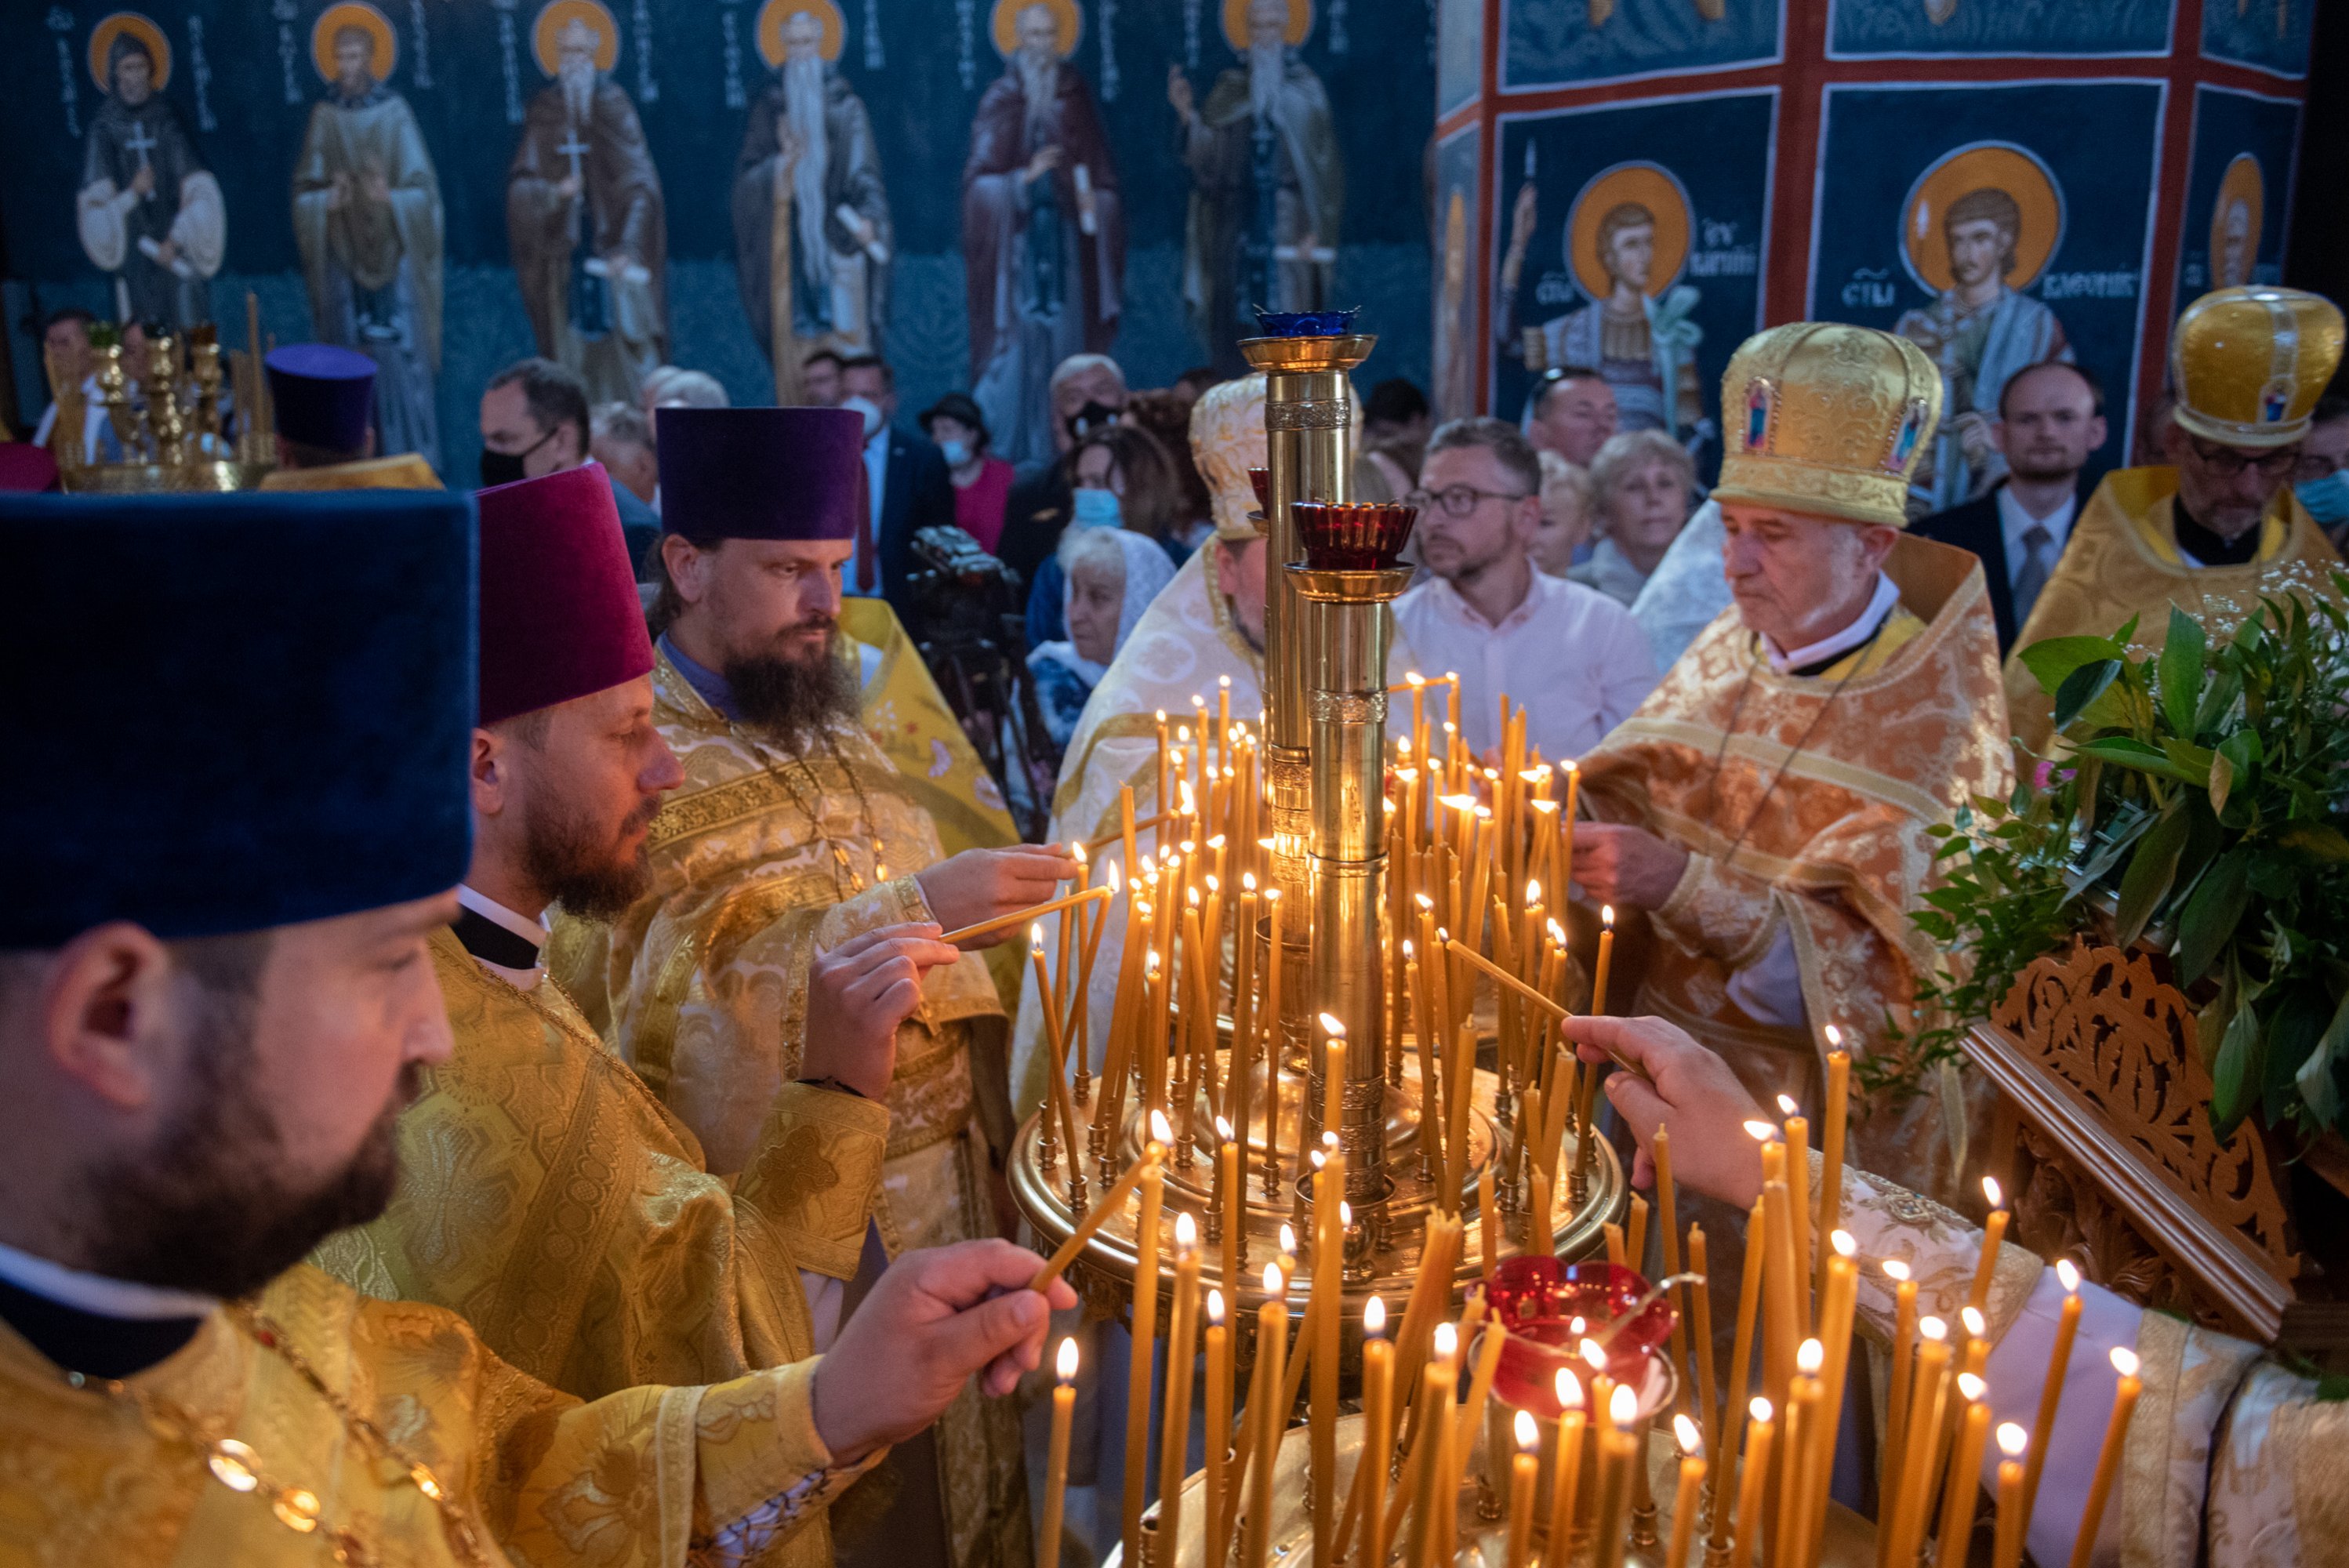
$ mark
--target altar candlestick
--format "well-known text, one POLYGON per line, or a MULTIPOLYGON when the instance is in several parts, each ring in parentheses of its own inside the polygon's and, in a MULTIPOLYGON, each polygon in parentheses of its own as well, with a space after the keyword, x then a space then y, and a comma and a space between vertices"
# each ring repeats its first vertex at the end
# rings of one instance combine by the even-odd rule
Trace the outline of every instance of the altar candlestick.
MULTIPOLYGON (((1212 1568, 1219 1568, 1226 1557, 1227 1542, 1224 1531, 1227 1451, 1230 1441, 1234 1396, 1233 1364, 1224 1289, 1210 1289, 1206 1293, 1206 1329, 1204 1335, 1206 1384, 1205 1393, 1205 1468, 1200 1529, 1212 1549, 1207 1560, 1212 1568)), ((1236 1277, 1226 1275, 1225 1286, 1237 1294, 1236 1277)))
MULTIPOLYGON (((1842 1048, 1840 1029, 1830 1022, 1822 1032, 1828 1049, 1825 1118, 1821 1129, 1822 1171, 1817 1200, 1817 1235, 1828 1236, 1841 1225, 1841 1187, 1848 1119, 1849 1053, 1842 1048)), ((1822 1252, 1816 1266, 1816 1292, 1823 1296, 1826 1289, 1826 1253, 1822 1252)))
POLYGON ((1533 1501, 1537 1470, 1538 1428, 1530 1411, 1520 1409, 1515 1413, 1514 1432, 1517 1447, 1511 1461, 1507 1497, 1506 1568, 1526 1568, 1533 1501))
POLYGON ((1358 1481, 1367 1480, 1355 1490, 1362 1499, 1362 1535, 1357 1568, 1386 1568, 1387 1548, 1384 1522, 1394 1434, 1392 1408, 1395 1346, 1384 1336, 1385 1313, 1382 1300, 1374 1294, 1365 1305, 1363 1319, 1363 1443, 1358 1481))
POLYGON ((1946 1479, 1939 1543, 1935 1558, 1936 1568, 1964 1568, 1975 1512, 1981 1461, 1990 1425, 1991 1409, 1982 1398, 1987 1387, 1979 1377, 1962 1374, 1957 1381, 1966 1406, 1946 1479))
POLYGON ((2000 1186, 1995 1178, 1985 1176, 1982 1180, 1982 1187, 1991 1210, 1985 1225, 1980 1255, 1968 1301, 1978 1312, 1986 1308, 1990 1288, 1994 1275, 1998 1253, 2010 1220, 2009 1212, 2002 1204, 2000 1186))
POLYGON ((1604 1016, 1614 940, 1612 907, 1602 904, 1602 924, 1593 985, 1593 995, 1590 1009, 1592 1016, 1604 1016))
POLYGON ((1999 1425, 1996 1436, 2003 1459, 1998 1467, 1996 1527, 1994 1538, 1993 1568, 2021 1568, 2027 1514, 2023 1500, 2023 1467, 2020 1460, 2029 1443, 2028 1434, 2019 1424, 2009 1422, 1999 1425))
MULTIPOLYGON (((1275 1474, 1287 1413, 1278 1396, 1283 1383, 1288 1321, 1284 1279, 1277 1264, 1267 1264, 1263 1282, 1267 1298, 1258 1312, 1256 1381, 1252 1386, 1248 1408, 1256 1438, 1244 1553, 1244 1568, 1268 1568, 1269 1527, 1275 1501, 1275 1474)), ((1138 1469, 1139 1450, 1133 1450, 1128 1474, 1138 1469)), ((1137 1337, 1137 1357, 1146 1365, 1147 1356, 1137 1337)))
POLYGON ((1701 1432, 1685 1414, 1674 1417, 1675 1436, 1681 1451, 1671 1536, 1662 1568, 1686 1568, 1702 1486, 1707 1469, 1701 1432))
MULTIPOLYGON (((1176 1214, 1174 1228, 1176 1260, 1167 1346, 1167 1367, 1163 1402, 1158 1525, 1161 1539, 1170 1543, 1180 1538, 1183 1480, 1187 1471, 1187 1448, 1193 1374, 1195 1357, 1196 1299, 1200 1270, 1196 1246, 1196 1227, 1189 1212, 1176 1214)), ((1146 1364, 1149 1357, 1148 1343, 1136 1337, 1135 1356, 1146 1364)))
MULTIPOLYGON (((2057 1262, 2056 1274, 2066 1293, 2048 1364, 2033 1431, 2042 1435, 2051 1433, 2084 1304, 2078 1290, 2081 1275, 2069 1258, 2057 1262)), ((2036 1494, 2050 1444, 2044 1439, 2032 1445, 2025 1462, 2022 1498, 2023 1511, 2027 1521, 2035 1504, 2036 1494)))
POLYGON ((1074 1338, 1062 1338, 1056 1358, 1057 1384, 1052 1393, 1047 1476, 1042 1520, 1037 1539, 1037 1568, 1059 1568, 1060 1547, 1064 1512, 1068 1462, 1075 1394, 1073 1381, 1078 1367, 1078 1348, 1074 1338))
POLYGON ((1555 1374, 1555 1390, 1561 1408, 1553 1456, 1551 1507, 1542 1568, 1569 1568, 1582 1447, 1588 1418, 1580 1385, 1570 1368, 1559 1367, 1555 1374))
MULTIPOLYGON (((1030 1280, 1030 1288, 1040 1294, 1048 1290, 1052 1280, 1057 1278, 1111 1215, 1121 1211, 1126 1195, 1148 1178, 1154 1178, 1165 1155, 1164 1140, 1155 1136, 1164 1123, 1163 1117, 1154 1120, 1154 1141, 1147 1145, 1141 1158, 1103 1193, 1100 1201, 1091 1209, 1061 1245, 1030 1280)), ((1147 1214, 1154 1221, 1156 1212, 1155 1200, 1148 1200, 1147 1214)))
POLYGON ((2110 1362, 2120 1375, 2112 1408, 2068 1568, 2087 1568, 2119 1464, 2132 1414, 2142 1391, 2139 1359, 2134 1351, 2117 1346, 2108 1352, 2110 1362))
POLYGON ((1769 1470, 1774 1437, 1773 1407, 1768 1398, 1756 1396, 1752 1401, 1740 1475, 1733 1545, 1728 1568, 1748 1568, 1763 1529, 1764 1485, 1769 1470))
MULTIPOLYGON (((1163 1191, 1163 1165, 1160 1160, 1148 1160, 1141 1178, 1136 1238, 1137 1261, 1130 1307, 1133 1350, 1129 1382, 1125 1450, 1130 1459, 1124 1472, 1122 1527, 1127 1555, 1139 1562, 1146 1462, 1158 1292, 1160 1243, 1159 1225, 1163 1191)), ((1149 1119, 1154 1142, 1161 1146, 1172 1140, 1173 1132, 1162 1112, 1154 1109, 1149 1119)))

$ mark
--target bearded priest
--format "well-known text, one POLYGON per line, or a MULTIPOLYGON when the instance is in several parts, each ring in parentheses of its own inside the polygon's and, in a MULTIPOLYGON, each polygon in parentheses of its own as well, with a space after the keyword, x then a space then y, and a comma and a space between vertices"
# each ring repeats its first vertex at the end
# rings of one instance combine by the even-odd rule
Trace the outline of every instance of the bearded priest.
POLYGON ((2050 738, 2053 704, 2024 657, 2032 645, 2063 635, 2110 636, 2135 616, 2134 644, 2157 650, 2165 642, 2173 604, 2197 620, 2214 641, 2227 635, 2266 598, 2286 593, 2334 597, 2330 576, 2341 561, 2290 485, 2315 406, 2343 357, 2344 317, 2331 301, 2299 290, 2255 284, 2221 289, 2191 302, 2172 329, 2169 358, 2175 401, 2162 432, 2171 467, 2141 467, 2108 472, 2081 514, 2063 555, 2018 634, 2004 676, 2010 708, 2022 744, 2042 751, 2050 738))
MULTIPOLYGON (((541 963, 549 904, 596 919, 615 914, 646 889, 648 824, 683 773, 652 724, 652 653, 609 484, 584 467, 479 492, 481 697, 470 762, 475 843, 455 925, 432 934, 430 952, 457 1044, 398 1124, 405 1181, 382 1219, 328 1240, 319 1264, 367 1293, 460 1310, 495 1352, 523 1371, 584 1398, 645 1383, 716 1381, 800 1360, 831 1346, 863 1249, 887 1135, 886 1097, 897 1026, 918 1004, 920 974, 958 956, 926 925, 867 933, 816 960, 799 1078, 774 1096, 743 1172, 731 1185, 709 1174, 698 1143, 604 1043, 541 963)), ((792 1559, 828 1564, 830 1532, 819 1524, 794 1537, 792 1559)))
MULTIPOLYGON (((663 409, 660 450, 664 528, 651 723, 683 765, 684 783, 650 824, 650 888, 612 921, 607 967, 613 1037, 644 1079, 698 1138, 711 1171, 748 1173, 779 1091, 806 1071, 811 974, 819 957, 875 929, 921 923, 957 929, 1050 899, 1075 862, 1050 846, 970 850, 942 858, 937 826, 859 719, 857 673, 838 636, 843 569, 866 507, 861 422, 854 411, 809 408, 663 409)), ((890 1124, 876 1215, 889 1253, 997 1233, 990 1162, 1010 1136, 1004 1094, 1004 1009, 983 960, 968 953, 924 975, 919 1004, 895 1034, 895 1068, 883 1097, 890 1124)), ((893 1460, 903 1483, 882 1530, 899 1539, 942 1539, 954 1568, 1022 1561, 1031 1554, 1018 1418, 1009 1407, 968 1398, 949 1408, 930 1442, 893 1460)))
MULTIPOLYGON (((1798 322, 1751 337, 1733 357, 1723 385, 1732 438, 1718 488, 1732 604, 1701 634, 1638 711, 1581 761, 1585 789, 1607 822, 1578 829, 1573 874, 1591 901, 1649 913, 1656 939, 1633 1011, 1664 1016, 1720 1052, 1764 1104, 1782 1093, 1818 1111, 1825 1026, 1835 1024, 1857 1057, 1889 1051, 1888 1020, 1906 1025, 1916 975, 1932 962, 1931 946, 1909 922, 1933 871, 1931 828, 1976 794, 2005 795, 2013 779, 1993 622, 1981 565, 1971 554, 1903 534, 1906 482, 1939 419, 1941 378, 1923 352, 1896 335, 1853 326, 1798 322)), ((1920 1187, 1953 1180, 1966 1126, 1955 1081, 1857 1125, 1857 1146, 1920 1187)))
POLYGON ((451 1034, 429 954, 469 859, 466 769, 475 691, 471 508, 461 497, 353 496, 0 499, 0 546, 29 570, 29 601, 0 628, 0 659, 23 669, 97 624, 109 632, 22 695, 19 717, 76 757, 69 771, 13 770, 0 795, 12 841, 11 895, 0 908, 0 1560, 47 1564, 405 1563, 422 1565, 770 1560, 891 1442, 920 1429, 979 1368, 999 1395, 1039 1358, 1048 1314, 1021 1290, 1034 1260, 1002 1242, 932 1253, 883 1277, 831 1357, 697 1387, 634 1387, 585 1405, 502 1361, 455 1313, 368 1298, 298 1262, 330 1229, 377 1216, 398 1174, 397 1118, 420 1075, 449 1061, 451 1034), (259 580, 299 585, 265 617, 251 614, 241 588, 259 580))

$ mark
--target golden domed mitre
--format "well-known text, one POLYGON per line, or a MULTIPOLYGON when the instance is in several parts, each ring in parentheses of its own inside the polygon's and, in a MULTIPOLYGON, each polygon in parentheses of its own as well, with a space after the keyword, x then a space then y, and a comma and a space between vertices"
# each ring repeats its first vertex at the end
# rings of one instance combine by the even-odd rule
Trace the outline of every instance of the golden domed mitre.
POLYGON ((1729 438, 1715 499, 1867 524, 1904 527, 1909 479, 1940 419, 1942 380, 1931 360, 1916 345, 1891 333, 1847 325, 1803 321, 1775 327, 1747 339, 1733 356, 1723 378, 1723 424, 1729 438))
POLYGON ((2266 449, 2302 439, 2310 427, 2313 407, 2340 362, 2344 342, 2344 315, 2331 301, 2313 294, 2281 286, 2234 286, 2202 295, 2185 307, 2172 334, 2170 352, 2176 423, 2196 437, 2234 448, 2266 449))
POLYGON ((1190 434, 1194 459, 1211 493, 1216 536, 1227 540, 1251 540, 1261 536, 1247 516, 1258 508, 1247 469, 1268 466, 1265 419, 1267 378, 1261 372, 1216 385, 1202 396, 1192 410, 1190 434))

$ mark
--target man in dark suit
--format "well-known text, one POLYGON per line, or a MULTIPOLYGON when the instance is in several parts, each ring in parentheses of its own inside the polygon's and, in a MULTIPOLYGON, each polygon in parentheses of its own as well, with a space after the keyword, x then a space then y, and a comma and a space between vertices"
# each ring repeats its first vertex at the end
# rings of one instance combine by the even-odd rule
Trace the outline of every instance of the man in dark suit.
POLYGON ((2013 376, 2002 388, 1993 438, 2005 460, 2006 473, 1983 495, 1920 521, 1911 532, 1971 552, 1983 561, 2002 657, 2010 650, 2065 547, 2081 500, 2080 471, 2108 437, 2101 386, 2086 366, 2050 360, 2013 376))
POLYGON ((861 530, 844 576, 847 594, 887 599, 916 640, 924 634, 915 621, 905 580, 916 568, 912 542, 920 529, 956 522, 955 499, 950 476, 939 449, 923 436, 894 426, 896 401, 893 371, 878 355, 858 355, 843 360, 842 370, 843 407, 855 409, 865 418, 865 461, 869 483, 869 536, 861 530))

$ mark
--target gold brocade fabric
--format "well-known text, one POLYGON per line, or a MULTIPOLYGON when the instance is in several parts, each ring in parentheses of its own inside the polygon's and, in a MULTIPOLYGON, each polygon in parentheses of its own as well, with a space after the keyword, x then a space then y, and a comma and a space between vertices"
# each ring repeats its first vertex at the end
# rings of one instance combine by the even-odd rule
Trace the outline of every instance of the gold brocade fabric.
POLYGON ((264 476, 257 488, 264 490, 313 491, 377 489, 440 490, 444 488, 438 476, 420 456, 411 452, 306 469, 276 469, 264 476))
MULTIPOLYGON (((687 775, 651 827, 652 890, 610 926, 605 975, 613 1043, 698 1140, 712 1171, 746 1171, 767 1109, 798 1068, 809 966, 816 954, 876 926, 933 918, 915 875, 942 858, 937 827, 904 775, 860 725, 834 725, 830 746, 789 753, 718 715, 664 655, 654 669, 655 721, 687 775)), ((892 1252, 995 1234, 987 1192, 986 1131, 1008 1133, 1001 1004, 985 964, 968 954, 926 976, 924 1007, 900 1029, 878 1219, 892 1252)), ((946 1520, 956 1568, 1021 1563, 1030 1552, 1017 1412, 967 1387, 937 1427, 946 1520)))
POLYGON ((391 1207, 375 1223, 329 1238, 315 1257, 319 1265, 371 1295, 430 1303, 460 1312, 498 1355, 530 1375, 583 1398, 645 1384, 714 1382, 811 1356, 813 1342, 797 1269, 803 1266, 844 1279, 854 1274, 880 1174, 888 1123, 885 1109, 854 1097, 792 1084, 776 1097, 743 1175, 731 1186, 706 1172, 698 1143, 591 1030, 552 980, 527 994, 481 967, 445 930, 430 945, 457 1044, 450 1061, 427 1073, 423 1095, 399 1119, 402 1181, 391 1207))
POLYGON ((2255 561, 2241 566, 2194 566, 2180 555, 2174 531, 2175 469, 2148 467, 2108 472, 2075 522, 2066 547, 2018 634, 2003 674, 2008 707, 2016 735, 2026 749, 2044 752, 2051 735, 2052 702, 2019 655, 2034 643, 2066 635, 2110 636, 2133 616, 2138 620, 2133 645, 2156 651, 2165 643, 2172 604, 2199 622, 2213 641, 2227 635, 2258 607, 2261 598, 2291 593, 2333 598, 2329 574, 2341 560, 2288 487, 2281 490, 2262 525, 2261 544, 2255 561))
MULTIPOLYGON (((1816 1106, 1823 1075, 1821 1049, 1810 1031, 1769 1026, 1750 1018, 1727 992, 1732 975, 1764 956, 1782 932, 1790 938, 1810 1027, 1837 1023, 1855 1055, 1882 1047, 1887 1013, 1906 1024, 1917 970, 1932 960, 1932 945, 1908 920, 1934 876, 1929 828, 1973 794, 2005 795, 2013 782, 1992 623, 1980 565, 1962 552, 1904 536, 1885 568, 1923 625, 1900 641, 1898 610, 1873 649, 1816 677, 1774 674, 1733 606, 1701 634, 1640 708, 1581 762, 1585 790, 1608 819, 1641 825, 1690 851, 1689 872, 1653 920, 1659 937, 1635 1010, 1666 1016, 1723 1055, 1763 1104, 1781 1091, 1816 1106)), ((1948 1129, 1938 1097, 1927 1096, 1856 1124, 1852 1157, 1930 1187, 1948 1129)))
MULTIPOLYGON (((410 1458, 429 1466, 481 1532, 490 1560, 531 1565, 780 1563, 796 1560, 778 1552, 857 1471, 833 1470, 810 1412, 811 1366, 781 1367, 706 1387, 637 1387, 584 1406, 500 1361, 457 1315, 432 1306, 371 1300, 305 1265, 268 1284, 256 1302, 326 1385, 410 1458)), ((264 1476, 316 1493, 323 1527, 305 1535, 279 1523, 265 1495, 236 1492, 212 1480, 199 1451, 183 1438, 161 1435, 128 1399, 67 1386, 60 1371, 11 1331, 0 1326, 0 1563, 118 1568, 265 1568, 330 1562, 329 1532, 348 1532, 386 1568, 433 1568, 465 1562, 445 1536, 441 1513, 399 1470, 351 1434, 342 1417, 291 1368, 215 1313, 186 1347, 129 1382, 255 1450, 264 1476)))

